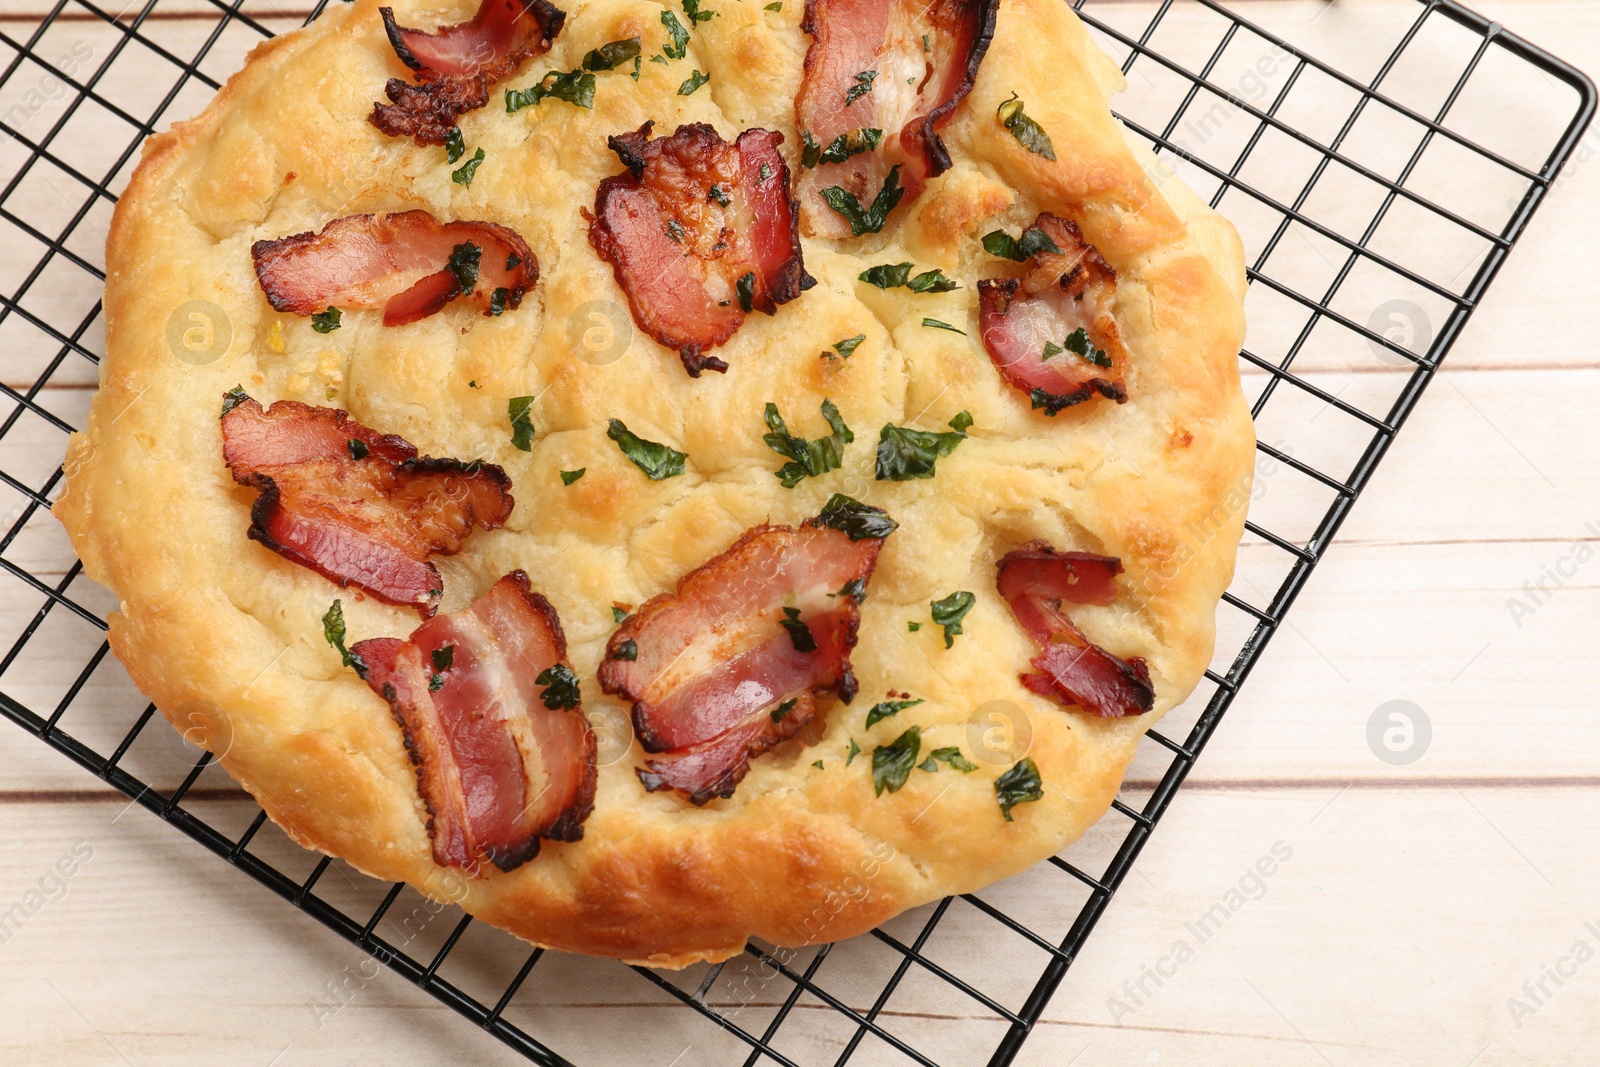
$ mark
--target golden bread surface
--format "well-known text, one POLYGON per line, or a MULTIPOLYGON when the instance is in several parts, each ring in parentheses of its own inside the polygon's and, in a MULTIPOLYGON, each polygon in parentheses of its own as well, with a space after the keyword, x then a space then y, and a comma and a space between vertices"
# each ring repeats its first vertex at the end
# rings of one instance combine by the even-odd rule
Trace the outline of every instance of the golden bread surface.
MULTIPOLYGON (((467 150, 486 152, 471 186, 454 183, 443 150, 384 136, 365 120, 386 79, 406 75, 384 35, 375 0, 359 0, 258 48, 200 116, 152 138, 116 212, 108 247, 107 352, 87 428, 72 439, 59 515, 90 576, 116 593, 109 640, 136 683, 175 721, 203 723, 223 765, 293 837, 380 878, 406 881, 538 944, 672 967, 734 955, 750 936, 786 946, 853 936, 910 907, 1005 878, 1066 847, 1107 809, 1143 731, 1191 692, 1212 656, 1215 607, 1230 578, 1249 493, 1254 437, 1237 376, 1244 261, 1235 230, 1129 143, 1108 109, 1122 78, 1062 0, 1002 0, 993 42, 973 89, 943 134, 955 164, 878 236, 803 243, 815 287, 771 316, 753 314, 718 354, 731 370, 690 380, 676 356, 633 327, 624 296, 586 238, 597 183, 621 169, 605 139, 655 119, 658 136, 685 122, 709 122, 728 140, 749 126, 780 130, 797 174, 794 104, 807 45, 800 0, 716 4, 717 17, 694 25, 686 58, 661 64, 663 5, 642 0, 579 0, 553 48, 492 90, 490 105, 460 119, 467 150), (235 485, 220 457, 219 398, 236 383, 264 403, 285 399, 346 408, 360 424, 405 437, 427 455, 494 461, 508 472, 517 504, 505 529, 473 534, 460 556, 438 558, 449 612, 519 567, 558 609, 589 715, 604 739, 596 805, 581 843, 552 843, 519 870, 471 879, 433 865, 415 774, 390 711, 324 640, 320 618, 340 596, 351 639, 410 634, 418 615, 336 586, 245 538, 253 492, 235 485), (850 706, 822 697, 819 728, 758 758, 733 797, 698 808, 640 786, 624 708, 593 680, 618 605, 640 605, 760 523, 799 524, 838 491, 885 509, 897 520, 869 588, 853 663, 862 691, 850 706), (512 226, 536 252, 542 278, 518 309, 490 319, 463 301, 410 326, 383 328, 378 311, 345 311, 342 328, 325 335, 266 303, 251 266, 251 242, 317 229, 342 215, 415 209, 512 226), (978 341, 976 282, 1009 266, 983 253, 980 236, 1002 226, 1014 234, 1043 210, 1072 219, 1120 275, 1115 314, 1131 357, 1125 405, 1095 399, 1048 420, 1000 377, 978 341), (1031 694, 1017 679, 1036 650, 994 588, 996 559, 1035 538, 1123 560, 1117 603, 1072 612, 1093 642, 1150 665, 1156 711, 1105 721, 1031 694), (857 435, 840 470, 783 489, 763 438, 762 405, 773 400, 797 436, 823 436, 822 398, 831 398, 857 435), (635 35, 644 39, 641 74, 599 73, 592 111, 553 99, 508 116, 500 92, 579 65, 590 48, 635 35), (873 446, 883 423, 938 430, 965 409, 974 427, 929 481, 874 481, 873 446), (928 748, 959 746, 979 770, 914 772, 902 790, 874 797, 870 753, 916 723, 928 748), (168 340, 174 314, 194 300, 221 310, 232 339, 213 361, 182 359, 168 340), (683 476, 649 482, 605 436, 609 418, 689 455, 683 476), (867 266, 905 261, 943 270, 962 286, 942 294, 877 289, 856 279, 867 266), (993 779, 1025 754, 1039 765, 1045 796, 1001 819, 993 779), (1013 92, 1052 137, 1058 161, 1028 152, 995 118, 1013 92), (928 604, 959 589, 977 594, 961 635, 948 650, 928 604), (532 395, 533 451, 512 448, 507 400, 532 395), (924 701, 867 730, 864 712, 892 690, 924 701), (849 360, 820 357, 836 340, 866 335, 849 360), (711 76, 692 96, 677 91, 694 69, 711 76), (568 488, 558 471, 587 471, 568 488)), ((428 28, 470 17, 469 0, 398 0, 399 23, 428 28)))

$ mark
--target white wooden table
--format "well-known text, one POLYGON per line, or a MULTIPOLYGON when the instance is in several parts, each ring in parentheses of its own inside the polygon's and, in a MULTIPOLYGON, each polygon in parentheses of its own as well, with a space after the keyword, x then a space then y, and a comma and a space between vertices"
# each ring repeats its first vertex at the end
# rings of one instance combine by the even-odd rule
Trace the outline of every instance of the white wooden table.
MULTIPOLYGON (((1600 714, 1600 562, 1600 417, 1600 258, 1600 135, 1592 133, 1416 412, 1040 1023, 1018 1062, 1031 1065, 1238 1064, 1520 1067, 1591 1064, 1600 994, 1600 714), (1390 700, 1411 701, 1431 721, 1431 743, 1414 763, 1391 766, 1368 746, 1368 719, 1390 700), (1228 918, 1199 926, 1220 901, 1228 918)), ((27 922, 0 937, 0 1063, 22 1065, 515 1064, 520 1060, 400 979, 363 970, 363 955, 9 725, 0 730, 0 912, 23 903, 27 922)), ((592 1064, 696 1064, 696 1053, 670 1037, 677 1007, 636 981, 597 985, 576 981, 550 989, 548 1010, 562 1015, 568 1056, 592 1064)), ((1600 71, 1600 11, 1592 0, 1478 0, 1479 9, 1583 68, 1600 71)), ((919 1023, 957 1047, 976 1021, 930 1011, 919 1023)), ((1358 33, 1361 2, 1300 13, 1358 33)), ((20 36, 39 9, 6 0, 5 31, 20 36)), ((1349 375, 1332 368, 1309 377, 1332 392, 1350 386, 1349 375)))

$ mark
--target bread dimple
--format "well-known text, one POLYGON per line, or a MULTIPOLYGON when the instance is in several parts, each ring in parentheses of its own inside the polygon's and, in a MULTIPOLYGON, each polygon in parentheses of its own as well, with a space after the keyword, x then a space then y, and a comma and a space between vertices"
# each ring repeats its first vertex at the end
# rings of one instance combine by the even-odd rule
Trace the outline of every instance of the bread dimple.
MULTIPOLYGON (((710 121, 725 138, 754 125, 783 132, 795 160, 794 100, 808 39, 798 28, 802 5, 718 4, 716 17, 695 25, 686 58, 659 64, 663 6, 639 0, 576 2, 553 49, 495 88, 488 107, 462 117, 463 139, 486 156, 470 187, 452 182, 443 150, 386 138, 364 121, 386 78, 405 75, 382 33, 376 0, 360 0, 259 48, 201 116, 153 138, 117 209, 108 248, 108 351, 86 431, 73 438, 60 515, 90 576, 117 593, 112 648, 169 718, 199 706, 235 739, 220 760, 300 841, 452 899, 461 887, 432 865, 410 765, 388 710, 323 644, 318 617, 340 595, 352 636, 407 635, 416 616, 336 587, 244 538, 250 500, 222 468, 216 414, 221 393, 239 383, 261 399, 331 404, 434 455, 487 459, 506 467, 518 505, 506 529, 473 535, 461 556, 439 561, 451 610, 519 566, 559 610, 591 713, 623 713, 593 682, 616 602, 636 607, 760 522, 797 523, 841 491, 885 508, 899 520, 870 587, 854 662, 862 693, 848 707, 826 697, 814 746, 788 744, 756 761, 734 797, 697 810, 637 784, 638 751, 601 767, 597 807, 582 843, 548 843, 537 861, 465 886, 465 908, 538 944, 674 965, 732 955, 748 935, 783 944, 848 937, 906 908, 1012 874, 1072 842, 1107 807, 1143 729, 1190 693, 1211 657, 1214 605, 1231 577, 1252 464, 1252 432, 1236 374, 1243 258, 1233 229, 1128 145, 1107 107, 1116 74, 1060 0, 1006 0, 978 83, 944 134, 955 163, 884 234, 847 242, 805 240, 806 265, 819 284, 772 316, 753 315, 718 353, 732 369, 689 380, 678 359, 632 325, 625 299, 585 236, 596 183, 621 169, 604 139, 653 119, 662 133, 685 121, 710 121), (511 225, 537 253, 542 279, 517 310, 491 319, 459 306, 403 328, 382 328, 376 312, 346 311, 342 329, 324 336, 266 304, 249 265, 249 242, 318 228, 341 215, 412 208, 511 225), (978 244, 989 228, 1017 229, 1043 209, 1074 218, 1119 273, 1117 320, 1133 357, 1125 406, 1098 400, 1046 420, 995 373, 976 334, 976 280, 1002 269, 978 244), (1146 657, 1158 691, 1155 713, 1102 723, 1033 695, 1016 680, 1032 650, 993 586, 996 557, 1032 537, 1124 559, 1127 596, 1082 616, 1090 636, 1122 655, 1146 657), (1047 795, 1001 820, 991 784, 1004 765, 913 774, 904 790, 873 797, 869 753, 915 723, 936 746, 972 748, 996 706, 1026 721, 1047 795), (771 474, 784 462, 761 443, 763 404, 774 401, 797 434, 820 437, 822 398, 832 399, 856 434, 840 470, 785 490, 771 474), (498 93, 577 66, 591 47, 635 34, 645 41, 638 82, 624 69, 598 74, 592 111, 553 100, 507 115, 498 93), (930 481, 875 481, 872 449, 885 422, 936 430, 965 409, 975 424, 930 481), (202 367, 176 360, 165 344, 168 316, 194 298, 220 307, 233 329, 229 352, 202 367), (609 418, 689 454, 684 476, 649 482, 605 436, 609 418), (945 270, 962 288, 942 295, 880 290, 856 279, 867 266, 905 261, 945 270), (1055 139, 1057 163, 1022 150, 993 114, 1014 91, 1055 139), (928 602, 962 588, 977 595, 963 634, 947 649, 928 602), (532 395, 533 450, 512 448, 506 404, 532 395), (867 731, 864 711, 893 689, 924 700, 867 731), (677 91, 692 69, 712 80, 690 96, 677 91), (848 361, 830 346, 863 334, 848 361)), ((396 4, 399 22, 426 27, 467 17, 468 1, 396 4)))

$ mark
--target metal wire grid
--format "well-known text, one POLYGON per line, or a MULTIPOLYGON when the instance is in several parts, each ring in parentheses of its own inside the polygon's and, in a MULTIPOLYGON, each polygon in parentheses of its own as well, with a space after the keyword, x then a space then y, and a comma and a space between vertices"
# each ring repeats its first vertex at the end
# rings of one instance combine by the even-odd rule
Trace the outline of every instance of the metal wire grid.
MULTIPOLYGON (((1027 890, 1064 917, 1075 899, 1083 900, 1065 935, 1049 936, 1013 913, 1026 909, 986 891, 921 909, 871 934, 893 966, 871 1001, 842 991, 827 962, 856 959, 853 942, 792 953, 752 944, 743 963, 788 989, 761 1025, 748 1025, 718 986, 734 963, 679 973, 633 970, 731 1037, 729 1062, 797 1064, 785 1048, 796 1018, 825 1019, 836 1062, 940 1062, 885 1011, 911 973, 938 984, 995 1020, 997 1040, 972 1062, 1010 1063, 1401 426, 1578 142, 1596 107, 1595 89, 1580 72, 1450 0, 1421 0, 1415 19, 1373 75, 1360 79, 1254 25, 1217 0, 1193 0, 1215 18, 1221 34, 1209 55, 1188 64, 1170 57, 1162 36, 1175 0, 1162 0, 1140 30, 1109 0, 1075 0, 1074 5, 1127 71, 1157 72, 1179 88, 1161 124, 1124 114, 1124 121, 1230 214, 1246 206, 1272 217, 1249 271, 1251 284, 1306 315, 1278 353, 1241 352, 1243 362, 1265 376, 1252 408, 1258 422, 1280 387, 1348 417, 1366 433, 1363 445, 1343 476, 1263 442, 1261 455, 1301 476, 1332 499, 1306 532, 1280 535, 1253 518, 1248 532, 1282 555, 1283 579, 1262 605, 1228 592, 1224 604, 1244 636, 1225 671, 1208 670, 1187 737, 1148 734, 1166 763, 1142 800, 1123 794, 1100 825, 1108 854, 1098 873, 1090 873, 1082 844, 1040 866, 1050 880, 1027 890), (1517 61, 1570 90, 1570 114, 1539 158, 1523 163, 1460 132, 1452 112, 1475 73, 1489 56, 1517 61), (1435 142, 1445 142, 1524 186, 1502 224, 1486 223, 1419 193, 1411 180, 1435 142), (1323 327, 1410 369, 1380 412, 1311 383, 1292 366, 1323 327), (1468 284, 1458 289, 1378 248, 1380 231, 1398 204, 1483 243, 1468 284), (1391 289, 1439 301, 1445 316, 1437 333, 1405 345, 1335 305, 1342 286, 1369 268, 1381 271, 1391 289), (1447 94, 1430 116, 1387 90, 1386 80, 1441 19, 1469 36, 1471 48, 1447 94), (1009 938, 1043 962, 1036 970, 1013 972, 1007 989, 986 989, 930 945, 958 908, 961 922, 985 924, 985 938, 1009 938), (1251 102, 1216 82, 1230 48, 1245 40, 1282 49, 1290 71, 1270 101, 1251 102), (1179 125, 1205 102, 1221 100, 1248 117, 1251 133, 1229 161, 1186 144, 1179 125), (1321 222, 1308 204, 1331 173, 1357 176, 1382 194, 1370 220, 1358 228, 1321 222), (1396 170, 1362 161, 1350 145, 1363 117, 1379 110, 1415 126, 1418 143, 1396 170), (1354 106, 1332 137, 1307 132, 1292 116, 1295 86, 1314 77, 1355 94, 1354 106), (1290 233, 1314 237, 1343 257, 1319 291, 1281 278, 1274 258, 1290 233), (1287 145, 1308 149, 1317 160, 1291 199, 1274 197, 1245 174, 1252 160, 1287 145), (797 1014, 797 1004, 828 1010, 797 1014)), ((60 722, 100 672, 114 671, 93 589, 74 560, 57 579, 36 561, 28 540, 60 485, 59 444, 74 426, 40 394, 99 361, 101 268, 92 241, 78 239, 88 218, 109 208, 138 148, 186 91, 219 87, 202 65, 224 35, 238 26, 264 37, 283 12, 247 13, 244 0, 196 0, 184 13, 216 22, 188 58, 151 34, 161 0, 114 13, 87 0, 58 0, 24 41, 0 30, 0 92, 43 69, 70 88, 59 118, 37 137, 0 109, 12 171, 0 191, 0 224, 40 248, 38 259, 9 293, 0 292, 0 331, 23 324, 21 342, 2 332, 8 371, 41 359, 30 384, 0 382, 11 409, 0 425, 0 481, 19 499, 0 542, 0 568, 10 591, 39 600, 39 608, 0 660, 0 712, 536 1063, 570 1062, 513 1021, 517 996, 546 955, 502 936, 498 959, 523 958, 515 972, 482 997, 466 990, 471 982, 441 973, 473 921, 462 914, 433 952, 412 951, 414 936, 385 937, 381 926, 406 888, 394 884, 371 911, 341 907, 321 881, 334 861, 323 856, 304 876, 282 869, 297 866, 294 852, 264 844, 265 814, 234 802, 232 815, 204 817, 195 810, 230 793, 196 787, 211 762, 203 752, 175 788, 160 788, 127 766, 156 709, 146 703, 100 745, 69 732, 60 722), (86 78, 53 67, 39 49, 53 25, 73 19, 91 21, 116 35, 108 55, 86 78), (149 109, 135 110, 101 83, 135 43, 171 65, 174 80, 149 109), (53 234, 12 205, 24 183, 46 167, 81 198, 53 234), (90 103, 127 126, 127 141, 94 171, 74 161, 73 120, 90 103), (29 301, 42 276, 70 266, 85 301, 70 312, 29 301), (59 691, 33 701, 14 696, 44 657, 67 671, 59 691), (66 655, 51 622, 64 612, 89 634, 81 661, 66 655), (29 442, 23 449, 5 447, 12 434, 29 442), (32 443, 43 429, 53 449, 32 443)))

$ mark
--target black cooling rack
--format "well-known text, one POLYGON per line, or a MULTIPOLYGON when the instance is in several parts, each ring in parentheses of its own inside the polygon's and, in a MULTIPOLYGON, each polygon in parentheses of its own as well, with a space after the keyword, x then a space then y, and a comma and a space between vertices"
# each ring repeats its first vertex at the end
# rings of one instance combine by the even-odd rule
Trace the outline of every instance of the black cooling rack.
MULTIPOLYGON (((1118 108, 1129 129, 1241 227, 1251 261, 1250 338, 1241 363, 1263 444, 1240 573, 1221 610, 1219 653, 1198 694, 1148 735, 1123 794, 1088 838, 1017 880, 910 912, 865 938, 793 952, 757 945, 724 966, 636 974, 685 1006, 672 1027, 697 1049, 689 1063, 1011 1063, 1404 421, 1573 151, 1595 108, 1595 89, 1580 72, 1456 3, 1433 0, 1340 10, 1336 4, 1078 1, 1074 4, 1130 78, 1118 108), (904 1006, 980 1016, 979 1040, 931 1041, 904 1006), (1280 37, 1244 15, 1284 27, 1280 37)), ((243 0, 137 0, 119 12, 84 0, 60 0, 44 12, 0 22, 0 225, 8 255, 0 268, 1 492, 11 509, 0 522, 0 604, 25 622, 0 660, 0 712, 537 1064, 565 1064, 574 1038, 539 1003, 588 967, 620 973, 620 965, 546 953, 294 846, 196 750, 186 749, 121 675, 104 639, 104 593, 83 578, 46 510, 59 488, 64 437, 81 418, 103 345, 100 304, 105 219, 146 135, 200 107, 252 41, 321 14, 243 0)))

